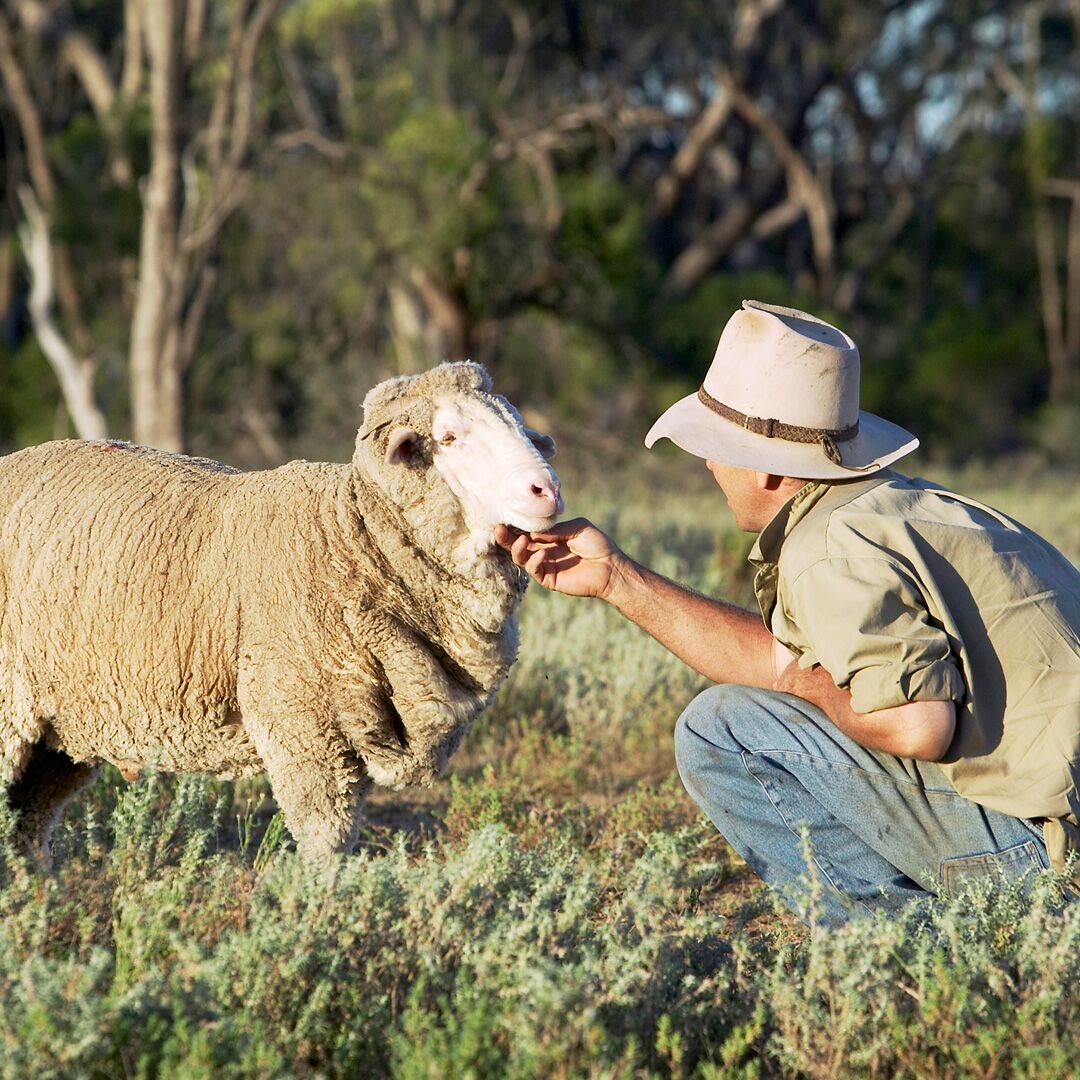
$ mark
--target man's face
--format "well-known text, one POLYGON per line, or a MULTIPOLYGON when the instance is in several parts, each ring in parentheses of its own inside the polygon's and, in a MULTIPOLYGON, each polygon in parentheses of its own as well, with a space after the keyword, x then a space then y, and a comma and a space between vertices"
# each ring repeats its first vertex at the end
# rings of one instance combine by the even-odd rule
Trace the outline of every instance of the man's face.
POLYGON ((748 469, 721 464, 710 460, 705 462, 714 479, 723 492, 739 529, 750 532, 760 532, 771 519, 776 511, 775 498, 770 497, 770 492, 764 490, 759 480, 760 474, 748 469))

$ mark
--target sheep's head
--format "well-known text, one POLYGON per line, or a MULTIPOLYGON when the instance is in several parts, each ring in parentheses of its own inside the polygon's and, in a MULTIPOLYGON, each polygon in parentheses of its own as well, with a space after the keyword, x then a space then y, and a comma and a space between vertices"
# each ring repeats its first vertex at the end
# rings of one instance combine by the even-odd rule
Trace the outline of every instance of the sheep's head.
POLYGON ((475 536, 490 536, 497 524, 505 523, 527 531, 543 530, 553 523, 563 508, 559 478, 546 461, 555 454, 554 440, 527 427, 516 409, 504 397, 492 393, 489 374, 478 363, 444 363, 425 373, 388 380, 372 389, 364 401, 364 423, 357 436, 356 458, 389 498, 406 507, 419 501, 430 502, 448 489, 455 497, 468 530, 475 536))

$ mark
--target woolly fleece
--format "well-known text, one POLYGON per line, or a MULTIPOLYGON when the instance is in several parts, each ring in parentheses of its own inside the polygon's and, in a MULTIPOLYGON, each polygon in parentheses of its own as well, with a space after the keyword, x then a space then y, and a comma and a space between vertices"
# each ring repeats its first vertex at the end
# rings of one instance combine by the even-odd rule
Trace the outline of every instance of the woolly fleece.
POLYGON ((217 463, 114 442, 60 441, 0 457, 0 767, 24 842, 40 848, 65 801, 108 760, 131 778, 144 766, 236 777, 266 772, 287 825, 304 854, 320 856, 349 849, 355 840, 362 797, 373 781, 393 787, 431 783, 508 672, 519 645, 515 613, 527 581, 501 548, 471 543, 459 504, 431 464, 430 440, 422 437, 415 460, 395 467, 384 462, 389 434, 403 424, 430 435, 434 394, 470 395, 521 427, 480 366, 463 362, 381 384, 369 392, 352 462, 344 465, 296 461, 271 471, 242 473, 217 463))

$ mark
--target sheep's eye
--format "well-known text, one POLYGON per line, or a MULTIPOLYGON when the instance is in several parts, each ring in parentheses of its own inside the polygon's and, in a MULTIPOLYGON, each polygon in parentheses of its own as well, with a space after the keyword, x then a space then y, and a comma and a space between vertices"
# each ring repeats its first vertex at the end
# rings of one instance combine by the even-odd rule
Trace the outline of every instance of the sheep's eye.
POLYGON ((441 445, 448 446, 452 444, 456 441, 456 437, 451 431, 442 436, 439 441, 441 445))

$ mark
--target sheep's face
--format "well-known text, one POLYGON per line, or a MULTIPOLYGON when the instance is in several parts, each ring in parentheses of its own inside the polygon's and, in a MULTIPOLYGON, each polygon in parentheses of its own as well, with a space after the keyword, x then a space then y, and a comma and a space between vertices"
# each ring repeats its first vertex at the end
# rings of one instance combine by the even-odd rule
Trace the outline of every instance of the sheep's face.
POLYGON ((531 532, 549 527, 563 510, 559 479, 546 461, 556 452, 553 439, 528 428, 515 408, 504 398, 491 392, 490 378, 481 366, 470 362, 444 363, 426 373, 390 379, 369 391, 364 403, 364 423, 357 435, 356 462, 402 510, 408 520, 430 518, 435 507, 444 499, 453 506, 449 513, 459 514, 474 547, 490 544, 495 526, 503 522, 531 532))
POLYGON ((526 427, 517 411, 500 395, 457 395, 436 400, 432 421, 433 465, 460 501, 467 524, 473 532, 488 532, 501 522, 527 531, 542 530, 551 526, 563 509, 559 478, 545 459, 554 455, 554 440, 526 427))

